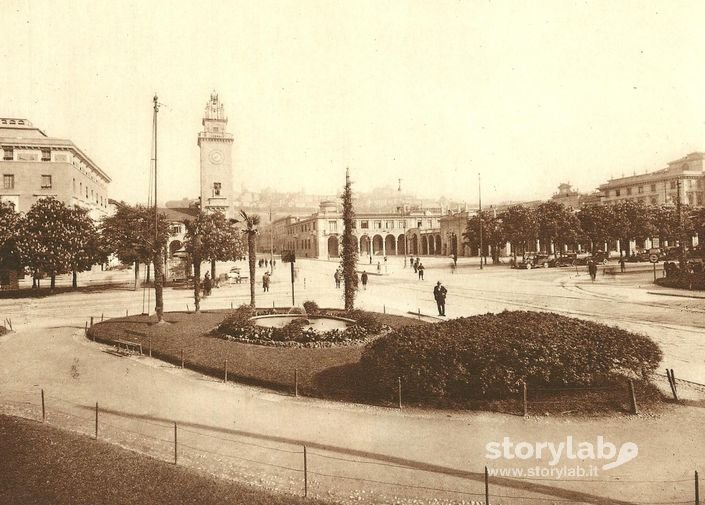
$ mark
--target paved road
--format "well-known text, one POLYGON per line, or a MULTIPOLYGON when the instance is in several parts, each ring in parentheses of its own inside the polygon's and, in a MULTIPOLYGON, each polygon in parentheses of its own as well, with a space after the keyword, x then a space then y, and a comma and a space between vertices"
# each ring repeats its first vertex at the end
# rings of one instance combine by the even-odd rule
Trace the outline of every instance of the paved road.
MULTIPOLYGON (((482 467, 531 468, 537 460, 490 461, 484 444, 508 437, 515 442, 564 441, 568 435, 577 441, 595 441, 599 435, 618 445, 629 441, 639 445, 639 457, 616 469, 602 472, 594 479, 527 480, 492 478, 492 496, 518 497, 494 499, 499 503, 558 503, 563 500, 586 503, 635 503, 691 499, 692 471, 703 461, 705 412, 700 402, 678 408, 668 407, 659 416, 577 419, 523 418, 493 414, 399 411, 294 398, 230 384, 226 385, 146 358, 120 358, 83 338, 81 329, 87 318, 141 312, 143 293, 119 288, 28 300, 1 300, 0 310, 11 318, 18 332, 1 338, 0 396, 5 410, 40 416, 39 387, 46 389, 50 422, 92 433, 94 401, 101 402, 101 437, 167 459, 173 457, 173 420, 179 424, 179 463, 289 492, 302 492, 302 445, 307 445, 311 494, 347 501, 415 503, 439 498, 441 504, 483 499, 482 467), (394 487, 380 482, 403 483, 394 487)), ((425 283, 412 278, 408 270, 390 262, 388 275, 371 277, 369 289, 359 295, 359 305, 398 312, 418 309, 433 314, 431 287, 436 279, 443 279, 449 288, 449 317, 512 308, 549 309, 656 332, 669 360, 695 371, 690 378, 701 378, 703 352, 696 332, 702 319, 703 301, 650 295, 638 284, 648 278, 649 272, 600 277, 594 284, 583 274, 561 270, 514 272, 496 267, 479 273, 474 266, 462 264, 458 274, 451 275, 445 261, 429 261, 425 283)), ((342 302, 331 277, 336 263, 300 261, 297 299, 315 298, 323 305, 338 305, 342 302)), ((203 303, 206 308, 220 308, 248 300, 247 285, 220 288, 203 303)), ((284 305, 291 295, 283 267, 275 272, 271 293, 259 296, 259 305, 284 305)), ((166 290, 166 309, 185 309, 190 300, 188 291, 166 290)), ((670 365, 682 376, 680 365, 670 365)))

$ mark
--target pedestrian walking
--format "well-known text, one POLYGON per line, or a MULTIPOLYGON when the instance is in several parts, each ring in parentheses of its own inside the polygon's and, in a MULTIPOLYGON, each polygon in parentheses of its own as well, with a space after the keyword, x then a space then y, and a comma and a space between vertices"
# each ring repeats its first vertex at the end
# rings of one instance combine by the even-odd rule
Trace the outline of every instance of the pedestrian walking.
POLYGON ((419 262, 419 258, 416 258, 416 259, 413 263, 414 272, 416 273, 418 272, 419 262))
POLYGON ((424 269, 425 269, 422 263, 420 263, 418 267, 418 277, 420 280, 424 280, 424 269))
POLYGON ((265 272, 262 279, 263 292, 269 292, 270 280, 270 276, 269 272, 265 272))
POLYGON ((366 271, 364 269, 363 272, 361 276, 361 280, 363 288, 363 290, 366 290, 366 288, 368 280, 368 275, 366 271))
POLYGON ((588 268, 589 274, 593 282, 594 281, 595 281, 597 273, 597 265, 594 261, 590 260, 588 264, 588 268))
POLYGON ((204 297, 209 296, 211 293, 212 284, 209 271, 205 273, 203 284, 203 289, 204 297))
POLYGON ((338 270, 336 270, 334 274, 335 287, 338 288, 340 288, 341 284, 341 278, 340 271, 338 270))
POLYGON ((620 266, 620 272, 623 273, 625 272, 625 260, 624 256, 620 256, 619 262, 620 266))
POLYGON ((381 273, 381 262, 378 261, 377 264, 377 273, 381 273))
POLYGON ((447 289, 446 289, 439 280, 433 290, 434 298, 436 300, 439 316, 445 316, 445 302, 447 293, 447 289))

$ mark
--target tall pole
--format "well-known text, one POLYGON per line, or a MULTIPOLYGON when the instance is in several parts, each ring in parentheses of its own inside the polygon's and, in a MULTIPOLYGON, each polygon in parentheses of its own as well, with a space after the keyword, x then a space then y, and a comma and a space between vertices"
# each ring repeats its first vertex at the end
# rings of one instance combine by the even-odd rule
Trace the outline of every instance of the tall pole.
POLYGON ((158 322, 163 322, 163 276, 164 268, 161 257, 162 245, 159 241, 158 223, 159 225, 157 201, 158 190, 157 165, 158 142, 157 117, 159 109, 159 103, 156 93, 153 98, 153 121, 154 143, 154 213, 155 225, 154 248, 154 275, 155 297, 155 306, 158 322))
POLYGON ((483 229, 482 214, 481 191, 481 176, 478 172, 478 196, 479 210, 478 214, 479 220, 479 242, 480 246, 479 250, 480 262, 480 269, 483 270, 483 229))
POLYGON ((681 256, 680 265, 682 269, 685 266, 686 256, 686 236, 683 224, 682 213, 681 188, 681 180, 679 177, 677 180, 677 197, 676 202, 678 230, 679 239, 681 252, 681 256))

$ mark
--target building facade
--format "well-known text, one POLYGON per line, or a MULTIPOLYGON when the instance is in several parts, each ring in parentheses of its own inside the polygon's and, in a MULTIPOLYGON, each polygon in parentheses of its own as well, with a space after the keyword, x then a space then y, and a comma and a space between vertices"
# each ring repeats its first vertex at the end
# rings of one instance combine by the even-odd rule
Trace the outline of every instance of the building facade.
POLYGON ((600 185, 599 190, 602 196, 601 200, 604 205, 627 200, 633 200, 655 205, 666 204, 676 204, 680 197, 680 203, 685 205, 700 206, 705 205, 705 153, 695 152, 689 154, 682 158, 668 163, 666 168, 648 173, 613 179, 604 184, 600 185))
MULTIPOLYGON (((388 256, 409 254, 440 254, 439 214, 409 210, 401 208, 394 211, 356 213, 353 224, 356 247, 361 257, 388 256), (431 239, 433 243, 429 246, 431 239)), ((343 219, 341 211, 335 201, 320 202, 319 211, 307 217, 302 218, 289 216, 275 220, 272 224, 273 239, 275 252, 294 251, 298 257, 319 258, 327 259, 339 257, 342 252, 343 219)))
POLYGON ((200 196, 201 208, 206 212, 220 211, 229 218, 233 218, 233 183, 232 148, 234 141, 233 135, 226 132, 227 118, 224 112, 224 106, 219 100, 218 94, 214 90, 206 106, 202 122, 203 130, 198 135, 197 143, 200 149, 200 196))
POLYGON ((111 181, 110 177, 70 140, 50 137, 26 119, 0 118, 0 145, 2 149, 0 163, 3 179, 0 189, 0 201, 10 202, 18 212, 26 212, 39 198, 54 197, 68 206, 76 205, 87 210, 90 217, 97 221, 108 213, 108 186, 111 181))

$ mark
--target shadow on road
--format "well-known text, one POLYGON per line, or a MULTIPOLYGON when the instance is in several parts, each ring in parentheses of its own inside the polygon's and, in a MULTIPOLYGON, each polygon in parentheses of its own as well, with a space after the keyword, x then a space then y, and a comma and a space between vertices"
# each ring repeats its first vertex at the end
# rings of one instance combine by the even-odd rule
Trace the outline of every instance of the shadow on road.
MULTIPOLYGON (((473 472, 440 465, 436 465, 414 460, 367 451, 363 451, 305 440, 240 430, 182 421, 178 425, 206 431, 254 439, 301 446, 305 445, 308 449, 317 449, 344 455, 372 460, 390 466, 394 466, 460 478, 473 481, 484 482, 485 476, 483 472, 473 472)), ((599 496, 593 494, 561 488, 556 486, 529 482, 510 478, 492 476, 492 485, 535 493, 545 494, 561 500, 567 500, 598 505, 638 505, 634 502, 599 496)), ((102 412, 127 419, 134 419, 172 424, 176 421, 163 417, 132 413, 119 410, 102 408, 102 412)), ((95 405, 78 405, 82 409, 94 413, 95 405)))

